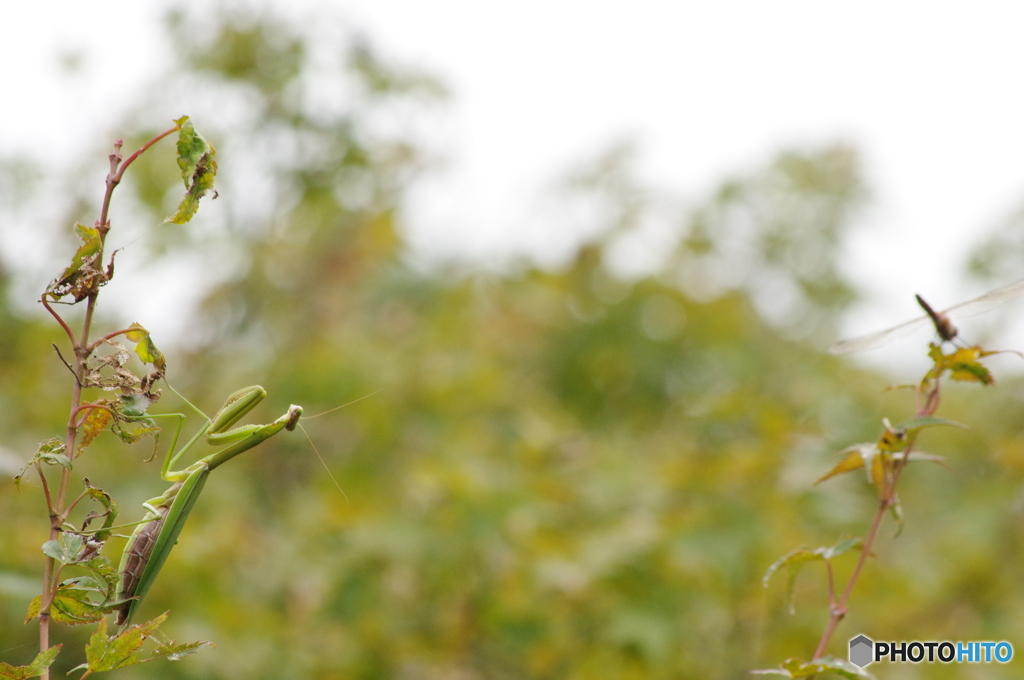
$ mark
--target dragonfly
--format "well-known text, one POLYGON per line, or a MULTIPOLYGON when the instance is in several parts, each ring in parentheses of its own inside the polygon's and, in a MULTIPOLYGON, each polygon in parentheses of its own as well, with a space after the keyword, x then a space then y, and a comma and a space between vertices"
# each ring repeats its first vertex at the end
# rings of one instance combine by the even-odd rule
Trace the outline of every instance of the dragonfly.
POLYGON ((967 301, 960 303, 940 312, 936 312, 919 296, 914 296, 927 314, 888 329, 837 343, 828 350, 833 354, 845 354, 879 348, 910 334, 931 322, 942 340, 951 341, 957 336, 957 330, 950 318, 965 318, 982 314, 1012 299, 1024 294, 1024 279, 1020 279, 967 301))

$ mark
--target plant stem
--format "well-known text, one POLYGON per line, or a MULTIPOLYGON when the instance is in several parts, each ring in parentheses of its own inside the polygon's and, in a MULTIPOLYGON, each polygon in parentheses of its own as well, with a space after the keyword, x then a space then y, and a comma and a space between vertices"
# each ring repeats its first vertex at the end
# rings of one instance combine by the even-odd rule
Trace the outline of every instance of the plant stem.
MULTIPOLYGON (((861 548, 861 554, 838 602, 833 601, 832 571, 829 565, 830 617, 814 654, 815 660, 822 657, 838 625, 848 612, 848 603, 855 585, 870 554, 886 511, 896 502, 896 485, 903 470, 909 461, 911 452, 916 444, 916 433, 907 443, 903 450, 903 455, 892 468, 891 480, 881 495, 871 526, 861 548)), ((936 379, 929 389, 923 405, 917 409, 916 417, 932 416, 939 406, 939 383, 936 379)))
MULTIPOLYGON (((88 359, 102 341, 127 332, 123 329, 91 344, 89 340, 99 293, 98 286, 88 297, 81 332, 78 336, 48 302, 46 292, 41 298, 41 303, 66 333, 74 351, 75 361, 72 370, 75 379, 72 391, 69 418, 66 427, 65 454, 73 461, 79 424, 77 417, 82 408, 82 389, 87 370, 88 359)), ((105 181, 105 190, 96 227, 99 233, 99 246, 95 259, 97 269, 102 268, 105 239, 110 228, 109 210, 114 190, 120 182, 126 169, 142 154, 158 141, 180 129, 178 124, 146 142, 126 160, 122 161, 121 149, 124 141, 118 139, 108 157, 110 166, 105 181)), ((37 463, 36 468, 43 487, 50 524, 49 540, 58 540, 67 514, 84 495, 80 495, 69 506, 65 506, 70 479, 70 470, 62 468, 60 482, 56 495, 52 495, 41 465, 37 463)), ((56 568, 55 559, 47 556, 44 564, 43 591, 40 600, 40 652, 48 650, 52 605, 57 592, 56 577, 60 570, 56 568)), ((40 677, 49 680, 50 674, 47 668, 40 677)), ((108 276, 112 276, 113 264, 112 259, 108 269, 108 276)), ((82 678, 91 674, 88 670, 82 678)))
POLYGON ((865 564, 885 513, 890 504, 889 499, 880 499, 873 521, 863 545, 859 559, 838 602, 834 603, 830 608, 830 619, 824 631, 813 658, 820 658, 824 653, 836 628, 847 612, 847 606, 854 586, 865 564))

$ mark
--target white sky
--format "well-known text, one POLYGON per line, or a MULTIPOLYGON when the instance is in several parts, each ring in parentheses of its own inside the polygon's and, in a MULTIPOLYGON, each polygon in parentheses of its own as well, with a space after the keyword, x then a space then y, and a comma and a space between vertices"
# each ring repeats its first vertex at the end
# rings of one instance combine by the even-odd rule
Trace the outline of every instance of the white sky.
MULTIPOLYGON (((532 229, 540 194, 569 167, 624 138, 638 142, 641 176, 658 186, 695 200, 728 174, 750 171, 787 146, 845 140, 859 147, 875 201, 848 253, 849 270, 871 295, 850 326, 864 331, 916 315, 912 294, 920 291, 942 308, 980 290, 960 287, 956 267, 975 239, 1024 200, 1024 96, 1019 85, 1024 57, 1024 5, 1014 2, 947 3, 918 1, 837 3, 820 0, 729 0, 710 2, 531 0, 500 4, 462 0, 351 0, 329 3, 366 32, 383 56, 419 65, 445 80, 453 93, 446 127, 438 132, 450 158, 449 169, 420 188, 410 216, 416 242, 483 256, 539 245, 532 229), (923 263, 913 258, 922 246, 928 254, 923 263)), ((164 2, 52 0, 38 3, 4 3, 0 20, 9 29, 0 45, 0 149, 42 149, 54 161, 84 145, 79 140, 124 103, 166 52, 157 23, 164 2), (60 54, 82 54, 88 86, 60 75, 60 54)))

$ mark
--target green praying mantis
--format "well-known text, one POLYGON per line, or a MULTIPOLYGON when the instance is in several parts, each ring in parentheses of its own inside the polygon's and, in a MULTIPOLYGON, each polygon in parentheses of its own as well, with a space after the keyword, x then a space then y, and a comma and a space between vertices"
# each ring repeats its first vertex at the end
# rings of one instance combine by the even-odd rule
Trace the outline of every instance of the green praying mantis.
MULTIPOLYGON (((163 479, 174 483, 163 494, 144 503, 147 513, 130 538, 124 550, 119 568, 117 625, 125 627, 152 585, 168 557, 212 470, 238 455, 254 447, 282 430, 294 430, 302 413, 301 406, 291 405, 285 414, 267 425, 232 426, 265 398, 267 392, 260 386, 252 386, 236 391, 228 397, 223 407, 175 454, 174 450, 181 429, 179 425, 162 464, 161 475, 163 479), (170 470, 202 437, 212 446, 228 445, 222 449, 200 459, 182 470, 170 470)), ((202 412, 182 397, 185 402, 198 412, 202 412)))

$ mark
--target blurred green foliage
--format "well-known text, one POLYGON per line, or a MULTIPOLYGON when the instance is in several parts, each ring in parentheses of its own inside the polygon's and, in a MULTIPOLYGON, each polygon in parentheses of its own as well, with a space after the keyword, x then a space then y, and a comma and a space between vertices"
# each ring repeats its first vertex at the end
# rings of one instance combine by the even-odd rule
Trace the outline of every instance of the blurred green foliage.
MULTIPOLYGON (((213 639, 219 647, 177 663, 157 662, 120 672, 122 678, 738 678, 792 656, 810 656, 827 618, 823 572, 811 565, 796 586, 797 615, 788 615, 782 583, 766 591, 760 581, 769 563, 798 545, 827 545, 865 532, 875 494, 856 475, 811 487, 835 462, 828 454, 878 435, 882 415, 901 420, 913 410, 901 393, 881 394, 889 378, 862 373, 813 349, 828 345, 837 313, 853 297, 836 270, 842 236, 864 196, 853 151, 843 145, 783 154, 765 167, 727 182, 694 211, 678 216, 679 238, 658 267, 643 276, 624 276, 609 265, 609 255, 652 211, 622 155, 606 156, 568 183, 567 201, 583 197, 598 206, 601 225, 562 266, 545 269, 524 260, 503 273, 418 264, 405 246, 402 227, 405 192, 430 163, 404 124, 441 102, 443 87, 421 73, 389 64, 327 19, 314 26, 223 12, 214 16, 174 15, 170 25, 180 65, 128 121, 141 141, 173 116, 188 113, 219 148, 221 197, 185 229, 164 225, 152 231, 153 256, 217 275, 161 285, 210 286, 180 348, 163 346, 175 386, 211 413, 231 390, 259 381, 270 396, 255 421, 266 423, 294 401, 312 414, 380 390, 377 394, 304 425, 344 491, 335 488, 302 434, 281 435, 216 472, 142 611, 143 618, 172 610, 166 629, 179 640, 213 639)), ((830 651, 844 657, 846 640, 861 631, 876 639, 1024 640, 1020 478, 1024 470, 1024 442, 1018 430, 1020 385, 1006 385, 948 390, 945 414, 975 428, 924 440, 927 450, 947 455, 958 474, 925 465, 909 470, 901 494, 908 521, 901 537, 881 540, 830 651)), ((4 471, 13 474, 36 442, 61 432, 70 378, 48 347, 61 338, 50 322, 15 313, 0 299, 0 418, 4 471)), ((46 525, 38 485, 0 488, 0 654, 20 664, 34 656, 35 627, 21 625, 26 602, 37 593, 46 525)), ((110 441, 96 444, 76 470, 117 496, 126 519, 165 487, 144 443, 129 452, 110 441)), ((114 202, 115 230, 131 216, 160 219, 180 190, 170 148, 142 158, 114 202)), ((891 678, 1017 677, 1012 667, 892 668, 891 678)), ((78 664, 88 630, 61 630, 60 673, 78 664)), ((79 188, 68 219, 88 219, 99 182, 79 188)), ((840 580, 853 564, 852 553, 836 560, 840 580)), ((109 287, 140 285, 118 277, 109 287)), ((168 394, 159 407, 179 408, 168 394)))

